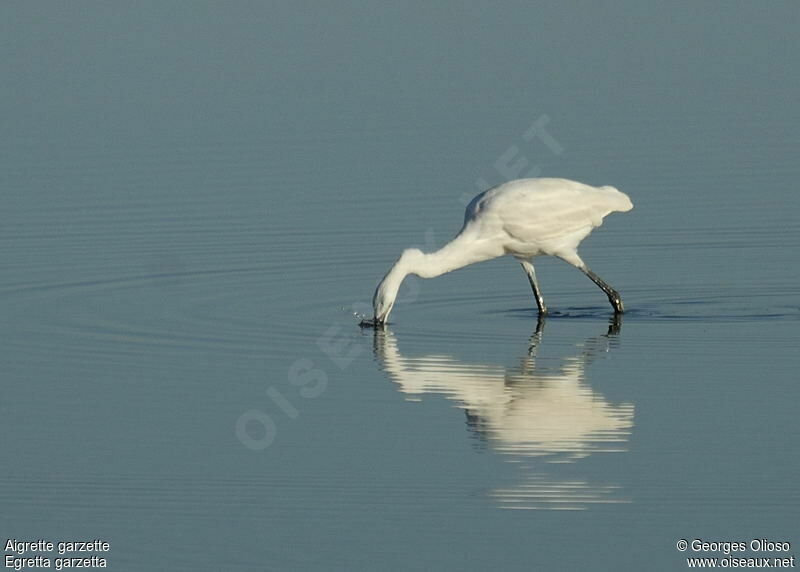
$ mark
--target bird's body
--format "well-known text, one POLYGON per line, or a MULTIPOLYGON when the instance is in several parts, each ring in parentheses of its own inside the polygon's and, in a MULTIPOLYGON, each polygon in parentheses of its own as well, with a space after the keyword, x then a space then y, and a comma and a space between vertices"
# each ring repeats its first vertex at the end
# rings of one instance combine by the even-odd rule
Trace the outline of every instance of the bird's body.
POLYGON ((623 312, 623 306, 619 294, 588 269, 577 253, 578 244, 611 212, 625 212, 634 207, 627 195, 610 186, 594 187, 566 179, 540 178, 515 180, 495 187, 476 196, 466 208, 463 227, 454 239, 436 252, 426 254, 416 249, 406 249, 378 286, 373 301, 375 326, 384 323, 390 311, 402 280, 409 274, 415 274, 423 278, 431 278, 468 265, 508 254, 516 258, 524 268, 534 292, 540 313, 547 312, 540 292, 531 261, 536 256, 549 255, 558 257, 582 270, 606 293, 616 312, 623 312))

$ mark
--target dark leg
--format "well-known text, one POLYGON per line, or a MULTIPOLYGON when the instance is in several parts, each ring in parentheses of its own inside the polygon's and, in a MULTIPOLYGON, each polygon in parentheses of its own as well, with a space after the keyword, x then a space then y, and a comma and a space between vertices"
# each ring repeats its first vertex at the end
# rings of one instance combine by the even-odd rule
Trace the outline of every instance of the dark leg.
POLYGON ((618 335, 621 331, 623 315, 624 314, 615 312, 613 316, 609 322, 609 326, 607 334, 609 337, 618 335))
POLYGON ((594 283, 600 287, 607 296, 616 313, 624 313, 624 306, 619 293, 586 266, 582 267, 579 267, 594 283))
POLYGON ((540 314, 537 319, 537 323, 535 331, 532 335, 529 341, 529 346, 528 355, 531 357, 536 357, 536 352, 541 342, 546 318, 544 314, 540 314))
POLYGON ((528 260, 519 261, 525 271, 533 291, 536 300, 539 313, 541 315, 547 314, 547 309, 544 302, 536 277, 533 265, 528 260))

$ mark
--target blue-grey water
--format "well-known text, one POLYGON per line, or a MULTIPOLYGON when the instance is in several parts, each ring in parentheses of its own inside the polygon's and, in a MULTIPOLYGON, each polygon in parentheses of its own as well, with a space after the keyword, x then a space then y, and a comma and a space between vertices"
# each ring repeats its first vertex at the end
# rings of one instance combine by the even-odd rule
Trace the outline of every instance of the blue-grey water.
POLYGON ((678 551, 679 539, 736 542, 764 538, 792 543, 789 552, 739 552, 744 557, 791 557, 800 543, 798 402, 800 107, 800 11, 796 3, 602 4, 156 3, 36 2, 0 6, 0 205, 0 356, 0 540, 107 540, 107 567, 119 570, 683 570, 691 556, 725 557, 723 551, 678 551), (440 247, 460 228, 465 199, 503 180, 539 174, 615 186, 633 198, 634 211, 609 216, 580 250, 593 269, 622 293, 628 312, 616 323, 604 295, 580 273, 558 260, 537 259, 536 268, 552 316, 539 323, 526 277, 513 259, 497 259, 431 280, 407 279, 386 332, 358 329, 376 284, 404 247, 440 247))

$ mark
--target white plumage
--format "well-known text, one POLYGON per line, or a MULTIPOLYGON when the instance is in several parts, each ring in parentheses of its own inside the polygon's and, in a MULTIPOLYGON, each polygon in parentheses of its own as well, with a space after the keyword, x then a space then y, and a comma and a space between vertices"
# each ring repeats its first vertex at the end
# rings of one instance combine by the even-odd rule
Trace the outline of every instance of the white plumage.
POLYGON ((565 179, 539 178, 515 180, 490 189, 476 196, 467 206, 462 229, 454 239, 436 252, 426 254, 417 249, 406 249, 378 286, 373 299, 375 325, 382 325, 389 315, 401 283, 408 274, 431 278, 471 264, 508 254, 516 258, 525 269, 541 314, 547 312, 536 278, 531 260, 540 255, 556 256, 579 268, 605 292, 616 313, 625 311, 619 294, 590 270, 577 254, 577 246, 611 212, 624 212, 634 208, 627 195, 610 186, 596 187, 565 179))

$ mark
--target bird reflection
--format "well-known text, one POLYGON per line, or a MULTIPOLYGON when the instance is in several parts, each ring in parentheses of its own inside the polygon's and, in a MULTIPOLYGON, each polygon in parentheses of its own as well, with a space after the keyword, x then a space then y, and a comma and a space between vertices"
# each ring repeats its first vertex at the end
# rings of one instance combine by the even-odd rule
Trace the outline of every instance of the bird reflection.
POLYGON ((411 399, 419 399, 425 393, 443 394, 465 410, 467 430, 480 442, 526 466, 521 484, 491 492, 501 506, 513 508, 583 509, 594 503, 625 502, 617 485, 593 485, 581 479, 551 476, 556 468, 552 463, 573 463, 592 454, 625 451, 628 438, 633 427, 634 405, 630 403, 611 404, 587 383, 586 368, 594 360, 612 350, 617 345, 622 316, 616 315, 604 333, 577 345, 572 355, 556 358, 539 356, 544 336, 544 319, 540 319, 518 364, 512 367, 475 363, 464 363, 449 355, 402 356, 392 331, 375 331, 375 356, 399 390, 411 399))

